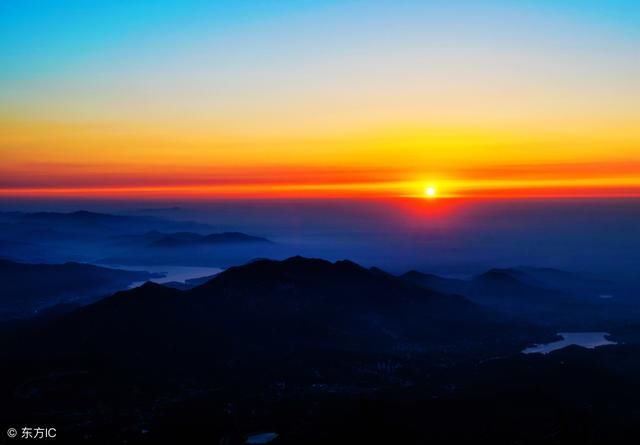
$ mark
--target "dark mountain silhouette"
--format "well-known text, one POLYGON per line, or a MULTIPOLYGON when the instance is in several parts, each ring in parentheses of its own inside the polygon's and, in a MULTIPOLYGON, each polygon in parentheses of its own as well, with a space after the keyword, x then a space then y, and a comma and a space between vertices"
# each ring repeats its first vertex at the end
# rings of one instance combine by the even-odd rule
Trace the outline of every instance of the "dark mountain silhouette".
MULTIPOLYGON (((375 268, 367 269, 349 261, 334 262, 296 257, 282 261, 260 260, 229 269, 187 292, 152 283, 116 294, 73 311, 0 328, 0 347, 9 359, 0 370, 0 418, 14 425, 32 419, 57 426, 64 442, 127 443, 200 442, 242 444, 251 432, 276 431, 280 443, 518 443, 543 443, 551 436, 564 443, 613 443, 638 430, 633 408, 639 395, 640 355, 636 346, 603 347, 596 350, 569 348, 544 356, 518 354, 531 341, 542 341, 550 331, 522 323, 514 324, 465 298, 428 289, 375 268)), ((479 288, 522 290, 522 283, 496 269, 471 280, 479 288)), ((430 284, 449 282, 427 275, 430 284)))
MULTIPOLYGON (((533 340, 532 333, 540 335, 542 331, 527 327, 516 327, 459 296, 445 295, 410 284, 390 275, 367 269, 348 261, 331 262, 295 257, 283 261, 261 260, 226 270, 204 284, 186 292, 151 283, 133 290, 121 292, 61 317, 36 334, 32 340, 50 353, 52 361, 61 355, 83 357, 83 351, 91 351, 92 359, 128 368, 154 368, 154 372, 197 373, 206 371, 227 379, 254 369, 256 359, 265 368, 289 372, 291 357, 333 354, 392 354, 431 353, 456 350, 458 354, 484 355, 507 351, 516 352, 533 340)), ((309 368, 302 373, 308 377, 309 368)))
MULTIPOLYGON (((77 344, 77 336, 101 342, 91 346, 97 350, 130 348, 139 341, 155 338, 155 344, 178 343, 189 349, 204 342, 211 346, 220 347, 234 355, 256 349, 267 350, 272 354, 303 347, 312 348, 387 352, 417 350, 437 350, 451 346, 469 349, 484 349, 496 333, 513 329, 506 322, 459 296, 445 295, 409 284, 393 276, 364 268, 349 261, 331 262, 295 257, 284 261, 258 260, 243 266, 233 267, 219 274, 209 281, 186 292, 151 283, 136 289, 119 293, 71 314, 52 326, 46 337, 52 339, 61 333, 68 333, 70 338, 55 340, 59 343, 77 344), (119 343, 115 332, 121 332, 119 343)), ((140 348, 148 350, 150 345, 140 344, 140 348)), ((520 343, 517 339, 504 343, 520 343)))
POLYGON ((0 318, 23 317, 33 315, 37 310, 57 304, 75 302, 84 303, 126 287, 132 283, 149 279, 154 275, 141 271, 130 271, 113 269, 78 263, 52 264, 32 264, 20 263, 7 260, 0 260, 0 281, 2 288, 0 295, 0 318))
POLYGON ((463 325, 465 330, 482 329, 491 323, 489 316, 461 297, 449 296, 407 285, 394 277, 364 268, 348 261, 331 262, 294 257, 283 261, 258 260, 244 266, 231 268, 188 293, 202 311, 225 312, 225 322, 228 316, 235 324, 250 325, 255 329, 263 331, 262 341, 277 333, 276 337, 284 336, 288 343, 298 341, 330 347, 367 349, 404 348, 422 342, 421 348, 457 342, 460 338, 455 330, 463 325))

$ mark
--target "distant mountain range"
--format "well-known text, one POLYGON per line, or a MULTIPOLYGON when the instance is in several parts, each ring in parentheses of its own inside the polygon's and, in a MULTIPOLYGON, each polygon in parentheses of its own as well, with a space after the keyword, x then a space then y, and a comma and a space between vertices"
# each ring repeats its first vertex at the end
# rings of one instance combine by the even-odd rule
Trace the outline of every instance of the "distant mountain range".
POLYGON ((147 230, 186 231, 211 231, 212 227, 208 225, 190 221, 174 221, 154 216, 140 215, 121 215, 93 212, 81 210, 67 213, 59 212, 0 212, 0 223, 4 231, 9 231, 21 236, 31 236, 36 240, 67 239, 74 236, 90 236, 105 237, 111 235, 132 233, 147 230))
POLYGON ((602 298, 603 296, 613 297, 616 293, 616 285, 611 281, 591 276, 589 274, 573 272, 550 268, 530 267, 517 267, 506 269, 495 269, 504 272, 525 283, 535 287, 549 289, 555 289, 567 294, 581 298, 594 299, 602 298))
POLYGON ((132 236, 126 237, 127 242, 134 242, 138 241, 148 247, 168 248, 179 247, 187 247, 199 245, 232 244, 259 243, 267 243, 272 242, 265 238, 246 234, 239 232, 231 232, 213 233, 204 235, 192 232, 181 232, 165 233, 157 231, 152 231, 140 236, 132 236))
POLYGON ((258 256, 285 257, 274 250, 285 248, 262 237, 235 231, 217 231, 215 226, 191 221, 178 221, 151 215, 108 214, 85 211, 76 211, 71 213, 51 212, 0 212, 0 257, 26 262, 57 263, 69 260, 90 263, 126 264, 139 267, 143 265, 208 266, 225 266, 241 263, 258 256))
POLYGON ((613 287, 611 283, 575 273, 545 268, 518 267, 520 268, 493 269, 466 280, 445 278, 435 275, 412 271, 406 273, 400 277, 408 282, 443 293, 463 295, 472 301, 502 313, 527 319, 538 324, 548 324, 579 327, 585 321, 592 323, 610 315, 611 302, 605 301, 600 297, 612 292, 613 287))

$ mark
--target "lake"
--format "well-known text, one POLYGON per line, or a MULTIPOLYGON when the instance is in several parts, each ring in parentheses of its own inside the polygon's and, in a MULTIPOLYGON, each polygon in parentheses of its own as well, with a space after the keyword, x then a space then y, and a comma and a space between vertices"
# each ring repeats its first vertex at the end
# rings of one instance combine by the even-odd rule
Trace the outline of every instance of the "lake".
POLYGON ((562 340, 560 340, 548 343, 534 345, 523 350, 522 352, 526 354, 537 353, 546 354, 572 345, 576 345, 587 348, 592 349, 596 347, 613 344, 617 343, 606 338, 611 334, 604 332, 566 332, 556 334, 562 337, 562 340))
POLYGON ((249 435, 245 443, 248 444, 266 444, 274 440, 278 437, 278 434, 273 432, 269 432, 265 433, 261 433, 249 435))
MULTIPOLYGON (((160 284, 172 282, 179 282, 184 283, 186 280, 208 276, 215 275, 223 271, 223 269, 214 267, 202 267, 180 266, 140 266, 106 265, 102 264, 101 266, 127 270, 145 271, 165 275, 160 278, 155 278, 148 280, 160 284)), ((133 282, 129 287, 132 288, 140 286, 146 281, 133 282)))

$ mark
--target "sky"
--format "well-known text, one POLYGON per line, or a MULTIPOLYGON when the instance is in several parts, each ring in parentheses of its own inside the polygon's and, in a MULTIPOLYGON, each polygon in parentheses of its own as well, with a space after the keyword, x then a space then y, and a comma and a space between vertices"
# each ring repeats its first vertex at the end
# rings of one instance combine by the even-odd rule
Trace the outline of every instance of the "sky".
POLYGON ((640 3, 636 1, 325 1, 98 0, 0 0, 0 195, 15 197, 197 197, 216 198, 396 196, 425 197, 430 186, 438 197, 603 197, 640 196, 640 3))

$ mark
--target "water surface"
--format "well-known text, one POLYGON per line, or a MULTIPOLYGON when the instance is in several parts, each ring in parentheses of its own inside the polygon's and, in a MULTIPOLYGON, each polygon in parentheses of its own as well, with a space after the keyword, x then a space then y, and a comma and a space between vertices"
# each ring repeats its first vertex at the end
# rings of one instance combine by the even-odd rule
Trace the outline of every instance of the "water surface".
POLYGON ((274 440, 278 437, 278 434, 273 432, 267 432, 263 433, 253 434, 248 437, 245 443, 248 444, 265 444, 270 442, 274 440))
POLYGON ((566 347, 572 345, 576 345, 591 349, 601 346, 613 344, 617 343, 606 338, 611 334, 604 332, 565 332, 556 334, 562 337, 562 340, 552 342, 543 344, 539 344, 526 348, 522 352, 526 354, 535 353, 539 353, 546 354, 566 347))
MULTIPOLYGON (((160 266, 156 265, 150 266, 136 266, 114 265, 103 265, 101 266, 127 270, 143 270, 151 273, 162 274, 163 276, 159 278, 154 278, 149 280, 161 284, 172 282, 178 282, 183 283, 187 280, 215 275, 223 271, 223 269, 215 267, 203 267, 181 266, 160 266)), ((146 282, 144 281, 131 283, 130 288, 138 287, 146 282)))

